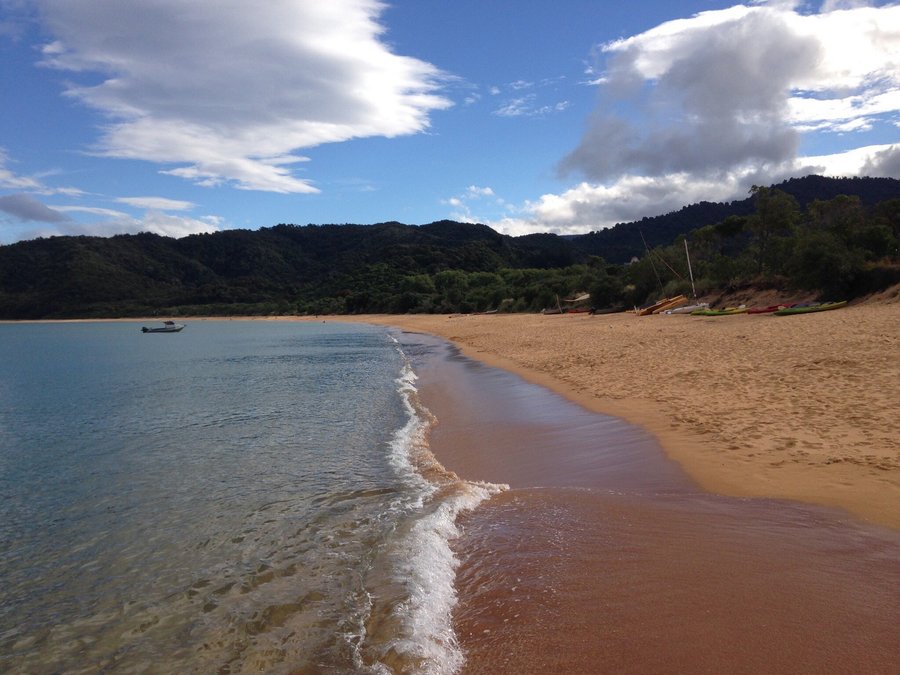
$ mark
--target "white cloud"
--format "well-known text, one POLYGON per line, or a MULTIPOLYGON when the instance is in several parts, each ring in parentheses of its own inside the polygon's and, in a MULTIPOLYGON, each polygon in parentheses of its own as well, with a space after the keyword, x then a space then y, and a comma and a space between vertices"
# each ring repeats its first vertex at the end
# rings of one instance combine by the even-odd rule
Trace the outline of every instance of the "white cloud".
POLYGON ((471 185, 466 190, 467 195, 474 197, 489 197, 494 195, 493 189, 489 187, 482 187, 471 185))
POLYGON ((148 197, 120 197, 114 201, 139 208, 164 211, 181 211, 194 209, 195 205, 191 202, 160 197, 146 196, 148 197))
MULTIPOLYGON (((570 105, 569 101, 563 100, 552 103, 546 103, 541 100, 547 97, 546 90, 555 89, 558 84, 564 81, 566 77, 546 78, 538 82, 519 80, 508 83, 504 86, 508 91, 512 92, 512 96, 503 100, 493 111, 494 116, 511 118, 520 117, 543 117, 551 114, 565 111, 570 105)), ((503 89, 494 85, 490 89, 490 93, 496 96, 503 94, 503 89)))
POLYGON ((132 234, 140 232, 149 232, 170 237, 179 238, 193 234, 216 232, 223 229, 223 220, 215 216, 206 216, 199 218, 192 218, 180 215, 167 214, 160 211, 151 210, 138 217, 110 210, 79 208, 70 208, 65 210, 77 210, 110 217, 95 221, 71 223, 53 230, 45 230, 37 236, 72 235, 110 236, 118 234, 132 234))
POLYGON ((7 167, 10 160, 5 150, 0 147, 0 188, 4 188, 18 190, 26 190, 34 192, 43 192, 47 190, 46 186, 39 180, 34 177, 22 176, 17 174, 7 167))
POLYGON ((598 81, 602 99, 579 146, 560 163, 562 172, 578 171, 594 181, 614 180, 625 174, 656 176, 685 172, 700 176, 767 166, 778 172, 797 157, 801 133, 819 129, 844 133, 870 129, 876 122, 900 111, 900 5, 846 9, 817 14, 799 14, 793 9, 801 3, 770 3, 754 7, 740 5, 662 24, 642 34, 603 45, 602 52, 609 60, 598 81))
POLYGON ((25 176, 18 174, 6 166, 10 160, 4 148, 0 147, 0 188, 24 191, 45 195, 63 194, 70 196, 79 196, 85 194, 82 190, 70 187, 50 187, 38 176, 25 176))
MULTIPOLYGON (((157 208, 149 208, 140 216, 134 216, 118 210, 94 206, 68 205, 48 207, 35 198, 24 194, 0 196, 0 224, 2 228, 0 239, 8 242, 43 237, 74 235, 109 236, 120 234, 147 232, 178 238, 193 234, 214 232, 224 229, 225 223, 221 217, 209 215, 197 218, 167 213, 157 208), (77 221, 69 214, 84 214, 95 217, 77 221), (42 223, 35 227, 32 223, 42 223)), ((175 205, 190 203, 156 198, 144 198, 150 203, 157 199, 162 204, 168 201, 175 205)), ((132 201, 127 198, 116 200, 125 203, 132 201)))
POLYGON ((204 185, 231 183, 242 189, 300 193, 318 191, 310 178, 295 175, 291 166, 306 159, 295 151, 355 138, 412 134, 429 128, 429 112, 448 107, 451 102, 437 93, 444 74, 429 63, 392 53, 381 39, 384 29, 378 20, 385 6, 380 0, 269 0, 261 5, 235 0, 157 0, 151 3, 123 3, 119 0, 39 0, 43 18, 56 40, 45 47, 43 64, 86 76, 69 86, 67 94, 104 113, 109 119, 95 151, 110 157, 140 159, 174 166, 163 171, 204 185))
POLYGON ((486 208, 493 210, 499 208, 503 211, 509 209, 509 205, 503 199, 498 197, 491 187, 483 186, 469 185, 462 194, 450 197, 442 201, 442 203, 451 206, 453 210, 449 217, 460 222, 487 222, 487 218, 475 216, 475 210, 482 211, 486 208))
POLYGON ((83 213, 92 215, 103 216, 110 218, 129 218, 127 214, 121 211, 100 207, 95 207, 71 205, 65 205, 54 207, 59 211, 67 213, 83 213))
POLYGON ((897 161, 900 156, 900 144, 887 144, 858 148, 837 154, 821 156, 811 156, 800 158, 798 163, 812 172, 829 176, 875 176, 900 178, 900 166, 897 161))
POLYGON ((166 236, 178 238, 193 234, 214 232, 222 229, 223 222, 221 218, 214 216, 207 216, 200 218, 191 218, 164 213, 157 211, 148 211, 141 219, 137 219, 123 223, 128 232, 141 231, 147 231, 166 236), (135 223, 138 229, 132 227, 131 222, 135 223))
POLYGON ((774 184, 790 177, 815 173, 833 176, 900 175, 900 144, 861 147, 838 154, 799 157, 803 134, 840 133, 846 136, 894 124, 900 109, 900 4, 875 8, 859 2, 825 2, 822 13, 799 13, 809 3, 758 1, 662 24, 642 34, 601 45, 604 67, 588 69, 600 91, 600 102, 578 147, 559 163, 562 175, 577 171, 589 179, 559 194, 547 194, 512 213, 487 223, 501 231, 518 235, 533 232, 581 233, 668 212, 698 201, 727 201, 745 197, 751 184, 774 184))
POLYGON ((541 117, 553 113, 562 112, 566 110, 570 105, 568 101, 560 101, 551 105, 536 105, 536 96, 532 94, 526 96, 509 100, 495 110, 493 114, 502 117, 541 117))
POLYGON ((860 171, 861 175, 880 176, 885 176, 900 179, 900 143, 880 150, 867 157, 860 171))
POLYGON ((498 231, 515 236, 540 232, 554 232, 560 234, 578 234, 611 227, 618 223, 634 221, 646 216, 661 215, 700 201, 730 201, 747 197, 750 185, 777 183, 790 177, 814 174, 837 177, 870 175, 900 177, 900 143, 860 148, 833 155, 800 157, 777 171, 757 171, 749 169, 723 173, 705 179, 686 172, 651 177, 626 175, 608 185, 581 183, 560 194, 546 194, 536 201, 526 203, 520 216, 508 216, 493 220, 479 220, 469 213, 471 221, 484 222, 498 231))

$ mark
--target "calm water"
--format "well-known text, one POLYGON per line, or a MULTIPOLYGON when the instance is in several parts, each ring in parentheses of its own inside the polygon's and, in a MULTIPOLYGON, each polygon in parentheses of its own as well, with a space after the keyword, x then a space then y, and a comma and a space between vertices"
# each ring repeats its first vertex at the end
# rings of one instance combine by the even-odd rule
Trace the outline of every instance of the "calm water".
POLYGON ((451 626, 456 560, 450 549, 456 516, 500 488, 462 482, 434 461, 425 439, 431 416, 420 404, 408 356, 386 329, 339 324, 220 321, 190 323, 180 335, 142 335, 139 322, 0 326, 0 671, 245 672, 452 672, 463 661, 451 626))

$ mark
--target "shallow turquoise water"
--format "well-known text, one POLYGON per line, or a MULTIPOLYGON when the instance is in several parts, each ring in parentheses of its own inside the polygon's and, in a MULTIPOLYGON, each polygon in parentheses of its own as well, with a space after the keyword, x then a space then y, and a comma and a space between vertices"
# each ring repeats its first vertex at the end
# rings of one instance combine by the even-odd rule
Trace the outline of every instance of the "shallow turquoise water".
MULTIPOLYGON (((0 593, 0 670, 50 671, 92 669, 237 672, 247 670, 379 671, 386 652, 420 665, 431 658, 452 662, 455 638, 449 630, 449 588, 427 588, 432 581, 416 579, 416 561, 442 553, 447 535, 435 544, 409 534, 450 503, 449 527, 460 504, 458 490, 435 495, 435 482, 420 475, 422 435, 428 413, 416 407, 414 376, 400 347, 385 329, 343 324, 213 321, 191 323, 178 335, 141 334, 140 323, 0 324, 0 593), (437 615, 414 629, 425 637, 403 647, 397 642, 424 620, 409 609, 409 599, 423 584, 437 615)), ((442 561, 452 580, 452 556, 442 561)))

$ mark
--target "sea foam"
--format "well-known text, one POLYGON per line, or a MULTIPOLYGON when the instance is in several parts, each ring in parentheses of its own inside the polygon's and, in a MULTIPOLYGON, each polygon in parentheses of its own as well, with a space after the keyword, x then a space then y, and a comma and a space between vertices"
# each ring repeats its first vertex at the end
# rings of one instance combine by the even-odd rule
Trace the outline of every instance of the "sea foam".
MULTIPOLYGON (((393 630, 375 650, 403 663, 403 669, 415 672, 441 674, 458 672, 465 662, 452 624, 452 612, 457 602, 455 579, 459 562, 450 545, 460 534, 456 521, 461 513, 475 508, 483 501, 509 487, 502 485, 464 481, 445 469, 432 454, 428 445, 428 434, 435 421, 433 414, 420 402, 416 385, 417 377, 407 359, 396 384, 407 412, 407 423, 396 431, 390 445, 390 460, 399 478, 409 490, 406 494, 404 524, 398 528, 386 552, 394 582, 404 588, 403 599, 391 608, 393 630)), ((383 661, 372 668, 376 672, 391 672, 383 661)))

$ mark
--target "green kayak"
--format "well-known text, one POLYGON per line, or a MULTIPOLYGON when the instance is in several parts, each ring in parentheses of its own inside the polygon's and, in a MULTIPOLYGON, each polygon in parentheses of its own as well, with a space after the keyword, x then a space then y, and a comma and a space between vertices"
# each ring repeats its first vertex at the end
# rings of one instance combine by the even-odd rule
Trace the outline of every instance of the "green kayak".
POLYGON ((826 311, 840 308, 846 305, 848 301, 842 301, 838 302, 829 302, 805 306, 788 307, 778 310, 773 313, 776 316, 782 316, 826 311))
POLYGON ((699 309, 691 312, 691 316, 721 316, 746 313, 749 309, 744 306, 739 307, 732 307, 718 310, 714 309, 699 309))

